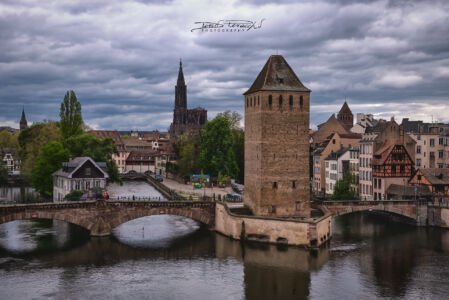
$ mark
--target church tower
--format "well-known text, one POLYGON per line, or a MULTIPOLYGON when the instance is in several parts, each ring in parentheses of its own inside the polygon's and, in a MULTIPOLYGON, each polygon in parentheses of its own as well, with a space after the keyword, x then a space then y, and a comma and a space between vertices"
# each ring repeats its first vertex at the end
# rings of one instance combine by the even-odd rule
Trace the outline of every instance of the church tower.
POLYGON ((345 101, 341 109, 338 114, 338 119, 342 124, 348 131, 354 126, 353 121, 354 117, 352 112, 349 107, 346 101, 345 101))
POLYGON ((27 128, 27 121, 25 115, 24 109, 23 107, 20 123, 20 130, 22 130, 26 128, 27 128))
POLYGON ((175 109, 180 108, 187 109, 187 88, 185 84, 182 66, 182 61, 180 61, 179 69, 178 74, 177 84, 175 87, 175 109))
POLYGON ((309 164, 309 146, 310 90, 303 85, 282 55, 271 55, 249 90, 244 93, 245 117, 245 188, 244 201, 252 210, 255 215, 266 216, 295 217, 310 217, 310 187, 309 164))

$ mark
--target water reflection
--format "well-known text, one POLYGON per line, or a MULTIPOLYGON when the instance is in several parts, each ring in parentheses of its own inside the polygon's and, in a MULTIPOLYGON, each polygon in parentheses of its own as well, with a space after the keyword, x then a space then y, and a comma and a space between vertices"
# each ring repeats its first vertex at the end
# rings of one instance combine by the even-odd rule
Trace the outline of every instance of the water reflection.
POLYGON ((5 203, 11 203, 13 202, 18 203, 22 203, 31 202, 39 199, 39 197, 35 190, 33 188, 24 186, 17 187, 7 186, 0 186, 0 204, 5 203))
POLYGON ((35 297, 70 298, 101 298, 108 297, 145 299, 149 298, 198 299, 222 298, 227 299, 334 299, 386 297, 391 298, 444 298, 446 291, 446 282, 449 277, 449 231, 413 227, 394 222, 386 218, 362 213, 335 218, 334 238, 328 247, 315 252, 299 248, 257 244, 243 244, 210 231, 191 220, 177 216, 155 216, 140 218, 124 224, 113 230, 114 236, 105 238, 90 238, 84 229, 63 222, 44 220, 18 221, 0 225, 0 298, 31 298, 35 297))

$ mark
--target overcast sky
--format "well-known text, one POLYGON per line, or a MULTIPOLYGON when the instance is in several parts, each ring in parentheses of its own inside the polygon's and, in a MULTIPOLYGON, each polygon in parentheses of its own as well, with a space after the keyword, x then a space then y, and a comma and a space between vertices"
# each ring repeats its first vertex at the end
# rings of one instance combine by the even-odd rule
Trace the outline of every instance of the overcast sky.
POLYGON ((83 118, 88 125, 97 129, 114 129, 167 130, 171 122, 174 103, 174 91, 180 58, 182 58, 190 108, 199 106, 207 108, 209 120, 219 112, 229 109, 243 113, 243 93, 252 83, 270 55, 277 53, 283 55, 305 85, 312 90, 311 127, 323 122, 347 100, 353 112, 373 113, 378 118, 389 118, 394 115, 397 120, 407 117, 413 119, 449 121, 449 1, 365 1, 361 4, 351 0, 307 1, 136 1, 108 0, 72 1, 2 0, 0 4, 0 125, 17 127, 23 105, 30 122, 59 119, 59 106, 67 89, 73 89, 82 105, 83 118), (215 22, 222 19, 239 19, 259 22, 265 18, 260 28, 242 32, 190 32, 196 22, 205 21, 215 22))

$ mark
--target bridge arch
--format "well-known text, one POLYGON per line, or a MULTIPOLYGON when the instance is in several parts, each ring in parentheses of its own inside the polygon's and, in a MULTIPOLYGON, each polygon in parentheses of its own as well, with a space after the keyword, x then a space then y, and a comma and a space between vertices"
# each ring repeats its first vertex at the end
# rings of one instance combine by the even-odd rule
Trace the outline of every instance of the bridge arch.
POLYGON ((156 215, 175 215, 184 217, 192 219, 202 224, 209 226, 214 226, 214 215, 208 213, 203 210, 188 209, 172 208, 150 208, 152 209, 138 210, 133 210, 128 213, 116 218, 111 219, 109 223, 112 229, 113 229, 125 223, 139 218, 156 215))
POLYGON ((41 211, 36 211, 36 212, 24 214, 20 213, 15 213, 8 215, 4 217, 0 217, 0 224, 8 223, 19 220, 30 220, 49 219, 62 221, 79 226, 89 231, 91 230, 90 224, 89 220, 76 218, 72 215, 66 214, 59 214, 51 212, 41 211))
POLYGON ((395 200, 379 201, 324 201, 322 205, 323 205, 335 216, 345 215, 346 214, 367 211, 365 212, 374 211, 383 212, 388 213, 394 215, 398 215, 416 221, 419 219, 419 214, 418 203, 414 201, 395 200))
POLYGON ((102 201, 84 201, 74 202, 9 205, 0 205, 0 224, 16 220, 33 219, 51 219, 60 220, 80 226, 90 231, 91 236, 105 236, 110 235, 112 229, 128 221, 146 216, 166 214, 176 215, 190 218, 206 225, 213 226, 215 221, 215 202, 171 201, 102 201))

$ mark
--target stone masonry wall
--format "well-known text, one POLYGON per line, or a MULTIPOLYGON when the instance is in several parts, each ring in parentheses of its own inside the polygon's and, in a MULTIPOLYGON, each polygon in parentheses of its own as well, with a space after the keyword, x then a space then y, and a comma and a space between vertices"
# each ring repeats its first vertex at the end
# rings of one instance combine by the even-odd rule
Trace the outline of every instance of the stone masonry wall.
POLYGON ((266 216, 310 216, 309 191, 310 187, 309 180, 309 122, 310 96, 309 92, 264 91, 250 94, 245 97, 245 202, 253 211, 255 215, 266 216), (290 107, 289 96, 293 96, 293 105, 290 107), (273 96, 271 105, 269 105, 269 95, 273 96), (282 105, 279 104, 279 96, 282 96, 282 105), (303 99, 302 107, 300 103, 300 95, 303 99))

